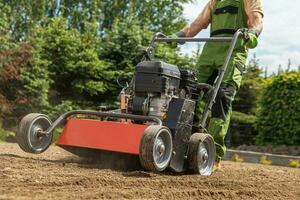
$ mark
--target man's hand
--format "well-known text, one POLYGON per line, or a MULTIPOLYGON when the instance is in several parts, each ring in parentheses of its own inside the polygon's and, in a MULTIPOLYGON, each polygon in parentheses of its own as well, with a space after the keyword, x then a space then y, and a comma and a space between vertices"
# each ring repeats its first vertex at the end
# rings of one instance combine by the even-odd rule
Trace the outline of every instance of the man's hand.
MULTIPOLYGON (((182 38, 187 36, 186 35, 183 31, 180 31, 176 33, 171 35, 170 38, 174 38, 174 39, 178 38, 182 38)), ((177 42, 182 45, 186 43, 184 42, 177 42)))
POLYGON ((259 12, 251 12, 248 16, 248 22, 247 22, 249 30, 248 29, 247 34, 243 34, 245 35, 245 46, 251 49, 255 48, 258 44, 258 38, 263 29, 263 23, 262 18, 263 20, 263 15, 259 12))
POLYGON ((257 47, 258 43, 258 33, 255 32, 255 30, 251 30, 245 29, 243 32, 244 41, 244 45, 248 48, 252 49, 257 47))
POLYGON ((181 31, 180 31, 175 34, 178 38, 185 37, 186 37, 186 36, 185 32, 181 31))

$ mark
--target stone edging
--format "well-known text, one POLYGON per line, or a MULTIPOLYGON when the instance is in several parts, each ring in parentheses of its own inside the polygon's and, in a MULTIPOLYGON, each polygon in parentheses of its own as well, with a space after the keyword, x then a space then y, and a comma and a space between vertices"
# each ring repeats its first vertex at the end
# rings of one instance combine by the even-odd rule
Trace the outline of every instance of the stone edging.
POLYGON ((224 158, 226 160, 234 161, 237 162, 241 162, 258 163, 266 165, 273 165, 284 166, 289 167, 300 168, 300 156, 295 156, 279 155, 267 153, 261 153, 249 151, 229 150, 228 150, 224 158))

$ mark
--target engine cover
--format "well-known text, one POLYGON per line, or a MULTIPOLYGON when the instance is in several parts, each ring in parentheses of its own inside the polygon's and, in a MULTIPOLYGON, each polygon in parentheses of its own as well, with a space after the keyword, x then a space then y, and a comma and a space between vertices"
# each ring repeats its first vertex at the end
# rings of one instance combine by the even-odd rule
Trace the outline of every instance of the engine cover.
POLYGON ((171 91, 178 94, 180 84, 180 80, 181 76, 180 71, 176 66, 172 65, 159 61, 145 61, 138 64, 136 68, 135 76, 134 80, 135 84, 135 88, 134 89, 136 93, 167 93, 171 91))

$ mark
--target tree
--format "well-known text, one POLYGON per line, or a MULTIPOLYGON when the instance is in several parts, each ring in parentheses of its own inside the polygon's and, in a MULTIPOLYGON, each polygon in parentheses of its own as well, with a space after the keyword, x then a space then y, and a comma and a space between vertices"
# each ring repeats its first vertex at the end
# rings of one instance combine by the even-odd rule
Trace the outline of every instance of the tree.
MULTIPOLYGON (((101 38, 100 53, 101 59, 111 62, 118 74, 122 76, 129 82, 133 74, 134 67, 139 63, 141 58, 140 53, 145 49, 149 42, 153 34, 147 27, 141 27, 136 20, 132 19, 132 21, 123 22, 121 21, 115 21, 109 33, 105 35, 101 38)), ((193 62, 187 57, 177 55, 180 49, 171 44, 155 44, 155 59, 163 60, 168 63, 175 64, 182 67, 189 67, 193 66, 193 62)))
POLYGON ((90 30, 85 34, 81 34, 75 29, 68 29, 66 21, 62 18, 55 18, 44 28, 38 29, 34 38, 35 42, 35 45, 39 47, 39 50, 36 55, 40 56, 41 63, 46 63, 46 65, 36 66, 39 68, 47 69, 51 81, 50 88, 49 102, 55 105, 60 103, 65 100, 71 100, 78 105, 90 104, 95 103, 101 99, 101 95, 111 91, 111 82, 113 82, 115 72, 111 70, 111 63, 99 59, 96 47, 101 45, 98 37, 96 37, 95 30, 90 30))
POLYGON ((47 94, 48 79, 46 71, 42 68, 36 68, 34 63, 39 62, 33 56, 33 48, 31 42, 26 42, 14 47, 8 48, 10 49, 5 49, 0 52, 0 62, 2 66, 0 76, 0 98, 1 104, 0 108, 1 112, 1 117, 5 117, 7 119, 5 125, 10 124, 16 125, 16 121, 17 121, 19 117, 30 111, 36 111, 42 107, 42 106, 47 104, 44 94, 47 94))
POLYGON ((142 27, 146 27, 153 32, 162 31, 167 34, 173 33, 173 31, 181 29, 185 22, 182 16, 183 6, 184 3, 190 2, 193 0, 163 0, 165 1, 158 0, 144 1, 132 0, 117 0, 111 1, 93 0, 77 0, 73 1, 65 0, 59 0, 59 15, 69 20, 70 25, 80 31, 84 31, 85 29, 83 21, 88 21, 90 22, 95 21, 99 26, 98 28, 101 34, 105 34, 104 30, 108 30, 112 28, 116 20, 124 22, 136 19, 139 23, 138 25, 142 27))
POLYGON ((107 32, 103 31, 111 29, 116 20, 120 20, 124 22, 131 18, 134 19, 138 19, 140 26, 145 27, 154 32, 161 31, 167 34, 173 33, 173 31, 181 29, 184 25, 185 21, 181 15, 182 13, 184 3, 190 2, 193 0, 166 0, 162 1, 158 0, 145 1, 129 0, 117 0, 113 1, 93 0, 37 0, 28 1, 26 0, 0 0, 1 18, 5 18, 8 25, 7 32, 16 40, 24 40, 33 33, 36 26, 45 26, 48 22, 48 18, 59 17, 57 16, 67 19, 69 28, 74 28, 82 33, 86 31, 86 22, 94 22, 97 24, 98 34, 102 35, 107 32))
POLYGON ((1 12, 1 19, 6 18, 8 26, 6 30, 8 34, 10 34, 16 41, 20 41, 25 40, 30 35, 37 25, 42 24, 46 16, 46 10, 53 6, 56 0, 48 0, 50 1, 42 0, 34 0, 30 1, 24 0, 0 0, 1 12))

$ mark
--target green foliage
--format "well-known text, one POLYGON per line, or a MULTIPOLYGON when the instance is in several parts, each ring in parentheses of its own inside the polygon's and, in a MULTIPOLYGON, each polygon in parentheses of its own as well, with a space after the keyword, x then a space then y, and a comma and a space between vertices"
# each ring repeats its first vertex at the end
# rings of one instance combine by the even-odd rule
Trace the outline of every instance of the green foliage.
POLYGON ((45 1, 47 0, 30 0, 32 1, 24 0, 0 0, 1 12, 1 21, 2 17, 6 19, 7 26, 6 31, 8 33, 17 41, 24 40, 27 36, 31 34, 34 29, 36 25, 42 23, 46 15, 45 11, 49 9, 49 5, 51 8, 51 4, 55 5, 55 0, 45 1))
POLYGON ((106 35, 101 38, 101 44, 99 50, 101 59, 105 60, 112 63, 112 67, 118 74, 118 76, 122 76, 127 79, 129 79, 132 77, 134 68, 138 61, 141 61, 136 59, 139 55, 141 50, 145 47, 145 45, 151 36, 151 34, 148 30, 138 26, 136 20, 124 22, 117 20, 112 26, 111 30, 106 35))
POLYGON ((254 115, 250 115, 243 113, 235 111, 234 113, 233 111, 232 120, 237 123, 250 124, 254 125, 255 121, 256 121, 256 117, 254 115))
POLYGON ((53 134, 53 138, 52 142, 55 143, 58 139, 63 130, 62 128, 58 128, 54 130, 53 134))
POLYGON ((47 69, 47 64, 48 66, 49 62, 42 60, 39 53, 40 53, 41 49, 37 46, 33 55, 33 62, 23 70, 21 72, 21 81, 23 82, 25 90, 24 91, 25 95, 28 96, 35 97, 30 100, 31 102, 32 111, 36 111, 43 107, 47 106, 49 105, 48 101, 48 97, 49 85, 51 82, 51 80, 49 80, 49 73, 47 69))
MULTIPOLYGON (((132 19, 125 22, 119 21, 120 20, 115 21, 109 33, 103 36, 101 40, 100 51, 100 58, 114 64, 113 65, 114 69, 117 73, 118 76, 122 76, 124 80, 130 81, 133 74, 134 68, 141 60, 140 53, 145 49, 149 42, 153 34, 152 32, 145 27, 141 27, 137 20, 132 19)), ((163 60, 169 63, 187 67, 192 65, 189 58, 178 55, 179 48, 175 48, 168 44, 156 44, 155 53, 155 59, 163 60)))
MULTIPOLYGON (((0 20, 1 18, 0 23, 0 50, 2 50, 7 49, 10 44, 9 42, 10 36, 9 36, 7 31, 9 26, 7 16, 5 12, 2 12, 2 9, 1 10, 0 15, 0 20)), ((4 6, 3 3, 0 2, 0 7, 2 8, 3 6, 4 6)))
POLYGON ((10 131, 5 130, 3 127, 3 125, 1 121, 0 122, 0 143, 3 142, 16 142, 15 137, 15 133, 10 131))
MULTIPOLYGON (((35 70, 40 71, 44 69, 36 69, 34 64, 35 62, 33 58, 33 46, 29 43, 21 43, 18 45, 12 45, 11 48, 3 49, 0 53, 0 62, 2 67, 0 69, 0 113, 1 117, 5 117, 4 125, 10 124, 14 126, 16 125, 17 118, 31 111, 36 111, 42 103, 45 103, 45 101, 40 101, 43 97, 41 93, 40 81, 44 81, 46 80, 37 79, 31 72, 35 70), (27 74, 29 76, 23 76, 27 74)), ((42 77, 45 74, 40 73, 42 77)))
POLYGON ((274 77, 264 91, 259 103, 259 111, 256 123, 258 132, 257 141, 260 144, 276 144, 299 145, 300 143, 300 84, 300 72, 292 72, 288 73, 284 73, 280 75, 274 77))
POLYGON ((50 18, 61 17, 67 20, 68 27, 76 29, 81 33, 86 32, 88 28, 86 22, 95 23, 97 24, 97 30, 99 34, 104 35, 108 33, 103 30, 110 30, 117 19, 125 22, 129 19, 134 19, 138 20, 138 25, 144 27, 152 31, 162 31, 169 35, 175 31, 173 30, 178 30, 184 26, 186 22, 181 15, 182 13, 184 3, 190 2, 193 0, 154 0, 148 1, 126 0, 102 1, 104 0, 75 0, 71 1, 53 0, 29 0, 0 0, 1 16, 0 28, 5 23, 5 32, 10 34, 16 41, 24 40, 31 36, 37 26, 45 26, 50 18))
POLYGON ((84 22, 87 21, 91 22, 95 20, 102 35, 105 35, 106 31, 112 29, 116 21, 128 22, 134 19, 138 22, 138 26, 147 28, 147 29, 155 32, 162 31, 167 34, 173 33, 175 29, 178 30, 184 26, 185 21, 181 16, 184 3, 191 2, 191 0, 163 0, 165 1, 157 0, 146 1, 130 0, 116 0, 112 1, 94 0, 92 1, 80 0, 74 1, 61 1, 58 8, 59 12, 58 15, 68 19, 70 26, 82 32, 84 32, 86 28, 84 22))
MULTIPOLYGON (((44 76, 48 74, 49 78, 42 78, 45 80, 50 80, 49 89, 49 95, 48 100, 51 105, 58 105, 65 100, 72 100, 74 104, 83 105, 87 100, 90 104, 95 103, 100 99, 102 95, 111 91, 111 87, 110 86, 113 81, 115 73, 111 68, 111 63, 99 59, 97 52, 97 45, 101 46, 100 41, 92 31, 88 32, 85 34, 80 34, 76 29, 68 29, 66 20, 59 18, 53 18, 45 28, 41 28, 37 30, 34 38, 36 49, 37 64, 37 68, 45 70, 44 76)), ((48 94, 45 90, 45 95, 48 94)), ((31 73, 36 75, 38 73, 31 73)))
POLYGON ((194 68, 195 70, 195 64, 196 62, 191 58, 186 55, 184 56, 178 56, 178 51, 179 51, 178 47, 176 48, 172 47, 174 46, 170 44, 163 44, 165 45, 160 44, 156 50, 156 55, 155 59, 162 60, 165 62, 176 65, 177 66, 187 68, 194 68))
POLYGON ((253 115, 251 115, 235 111, 234 111, 232 115, 232 117, 230 125, 229 132, 228 136, 230 137, 230 145, 233 146, 238 146, 242 144, 244 144, 251 145, 255 143, 255 138, 257 134, 257 132, 255 129, 255 125, 256 117, 253 115))
POLYGON ((47 114, 52 120, 56 120, 56 118, 62 114, 70 111, 75 109, 79 109, 74 104, 72 101, 65 100, 67 101, 63 101, 59 104, 51 107, 50 106, 45 108, 43 111, 43 113, 47 113, 47 114))
POLYGON ((6 132, 3 128, 2 126, 2 122, 0 122, 0 142, 5 141, 6 137, 6 132))

